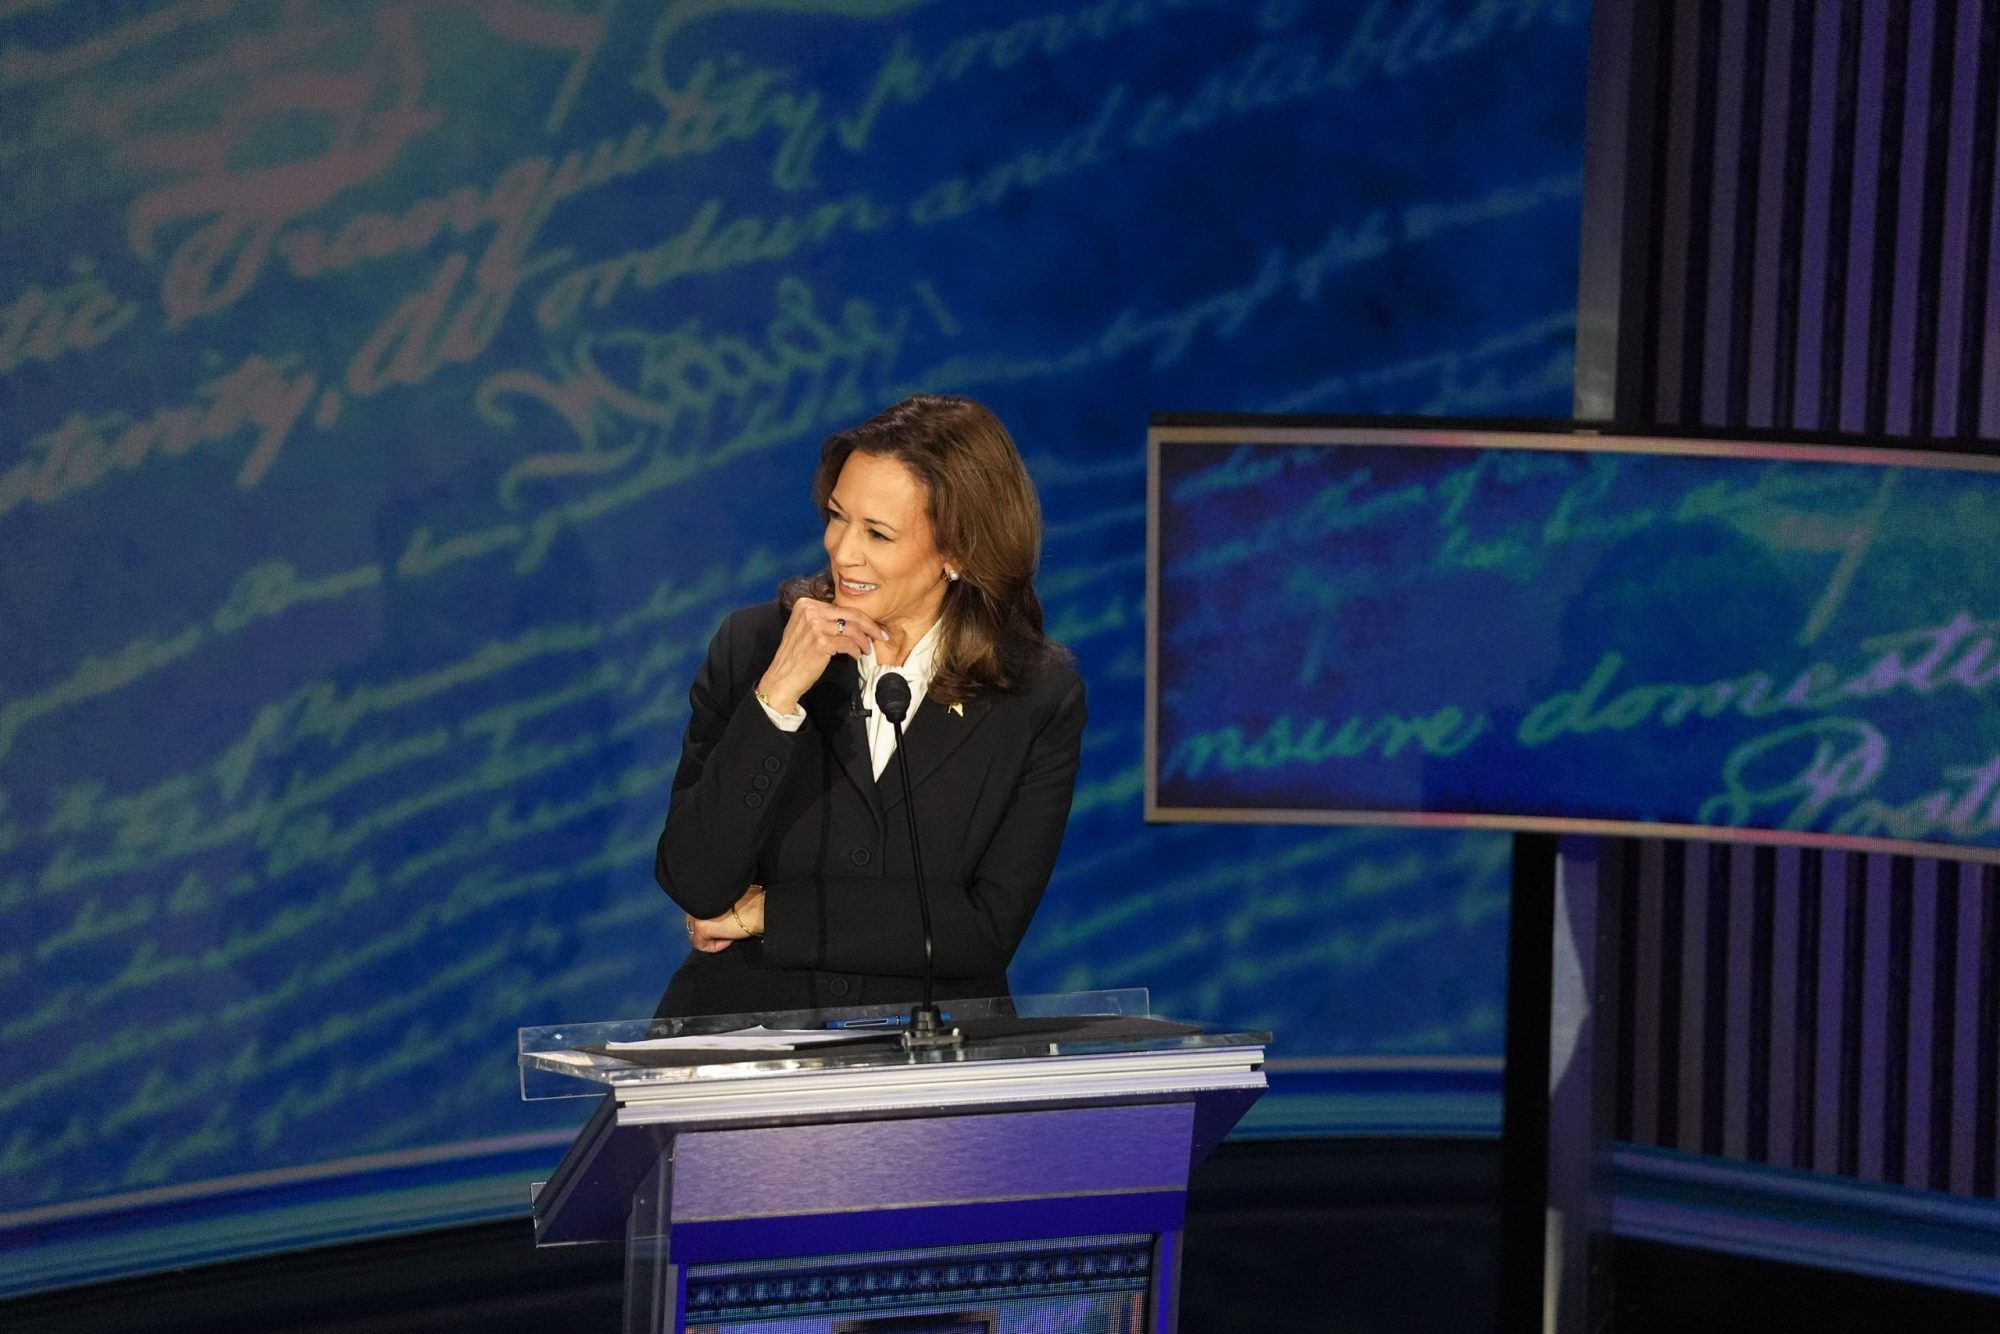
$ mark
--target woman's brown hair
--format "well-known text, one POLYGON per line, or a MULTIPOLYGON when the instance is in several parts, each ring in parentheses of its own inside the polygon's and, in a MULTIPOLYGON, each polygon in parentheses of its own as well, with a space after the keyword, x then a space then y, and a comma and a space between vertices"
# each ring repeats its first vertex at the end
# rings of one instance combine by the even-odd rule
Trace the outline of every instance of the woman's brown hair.
MULTIPOLYGON (((842 467, 854 452, 901 461, 924 484, 935 545, 961 577, 945 586, 939 654, 927 695, 947 703, 990 691, 1016 691, 1034 666, 1069 655, 1043 632, 1044 614, 1033 583, 1040 556, 1041 518, 1037 494, 1013 440, 996 416, 981 404, 963 397, 921 394, 907 398, 857 426, 835 433, 823 443, 813 485, 814 501, 823 518, 842 467)), ((824 570, 813 577, 787 580, 779 590, 786 612, 800 596, 832 600, 831 574, 824 570)))

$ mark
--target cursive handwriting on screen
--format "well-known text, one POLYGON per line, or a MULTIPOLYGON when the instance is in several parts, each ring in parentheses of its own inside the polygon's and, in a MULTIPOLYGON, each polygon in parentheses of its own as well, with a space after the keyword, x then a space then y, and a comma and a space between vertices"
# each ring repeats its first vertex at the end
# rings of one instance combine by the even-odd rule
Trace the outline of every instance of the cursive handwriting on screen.
POLYGON ((1637 455, 1537 449, 1402 448, 1358 443, 1239 447, 1169 443, 1162 577, 1172 600, 1162 632, 1166 804, 1644 821, 1991 845, 2000 831, 2000 625, 1988 576, 2000 491, 1991 473, 1713 456, 1637 455), (1216 654, 1266 617, 1271 643, 1300 647, 1280 670, 1286 685, 1261 700, 1187 688, 1204 653, 1216 654), (1290 571, 1270 595, 1233 596, 1231 586, 1248 565, 1290 571))
POLYGON ((1171 405, 1385 411, 1562 410, 1567 400, 1585 29, 1582 6, 1089 0, 966 7, 879 0, 697 5, 568 0, 489 4, 384 2, 15 8, 0 23, 0 95, 16 108, 0 151, 18 183, 0 203, 0 420, 0 1053, 19 1076, 0 1091, 0 1210, 567 1123, 570 1109, 520 1106, 510 1056, 515 1025, 648 1012, 684 945, 649 870, 694 673, 719 618, 822 559, 807 486, 818 440, 918 388, 988 397, 1019 436, 1045 500, 1048 625, 1082 660, 1094 714, 1064 863, 1014 971, 1016 990, 1153 983, 1161 1009, 1284 1028, 1293 1053, 1495 1050, 1506 857, 1492 840, 1346 831, 1238 839, 1140 825, 1145 411, 1171 405), (1392 972, 1454 979, 1373 1008, 1351 1002, 1392 972), (1418 314, 1387 338, 1378 314, 1407 300, 1418 314), (1526 276, 1504 294, 1475 277, 1501 266, 1526 276))

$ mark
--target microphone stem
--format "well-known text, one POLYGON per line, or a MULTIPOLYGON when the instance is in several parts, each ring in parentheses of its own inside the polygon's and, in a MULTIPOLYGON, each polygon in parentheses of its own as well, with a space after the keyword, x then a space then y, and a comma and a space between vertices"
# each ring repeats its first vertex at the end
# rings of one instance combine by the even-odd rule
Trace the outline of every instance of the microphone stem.
POLYGON ((894 717, 891 721, 895 736, 899 771, 904 800, 904 809, 908 826, 920 913, 924 936, 925 969, 922 1012, 935 1015, 933 1000, 934 958, 934 938, 926 884, 920 852, 909 767, 903 744, 902 719, 894 717))

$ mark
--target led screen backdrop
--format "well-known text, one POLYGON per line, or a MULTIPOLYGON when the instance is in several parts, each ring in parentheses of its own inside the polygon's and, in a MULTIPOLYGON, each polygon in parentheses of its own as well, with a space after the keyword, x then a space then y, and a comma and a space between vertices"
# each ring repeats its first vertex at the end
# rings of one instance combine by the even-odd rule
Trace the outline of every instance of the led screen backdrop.
POLYGON ((0 422, 0 1213, 300 1165, 561 1129, 580 1109, 515 1101, 514 1026, 650 1012, 685 943, 649 868, 694 669, 719 618, 821 559, 807 483, 819 439, 918 388, 979 395, 1014 429, 1042 490, 1049 524, 1043 588, 1054 632, 1077 650, 1093 708, 1071 835, 1045 907, 1012 972, 1017 990, 1151 984, 1159 1009, 1278 1030, 1281 1055, 1497 1052, 1505 848, 1490 837, 1146 827, 1141 814, 1146 419, 1153 409, 1557 413, 1568 410, 1586 26, 1581 2, 1110 0, 924 4, 903 0, 541 0, 142 4, 0 5, 0 422))
POLYGON ((1171 818, 1273 818, 1556 828, 1652 825, 1881 848, 1898 841, 2000 858, 2000 465, 1980 458, 1778 444, 1621 439, 1497 430, 1265 429, 1246 423, 1156 427, 1154 814, 1171 818))

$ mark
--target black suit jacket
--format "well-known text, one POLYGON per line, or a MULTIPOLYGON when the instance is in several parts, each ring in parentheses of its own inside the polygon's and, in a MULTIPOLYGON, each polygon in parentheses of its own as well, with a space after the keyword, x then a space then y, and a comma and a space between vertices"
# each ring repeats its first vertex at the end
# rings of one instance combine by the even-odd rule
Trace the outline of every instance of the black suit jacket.
POLYGON ((753 693, 777 648, 786 619, 775 602, 735 612, 722 623, 691 691, 691 715, 656 860, 656 879, 678 905, 699 919, 725 914, 752 882, 766 887, 765 935, 712 954, 689 952, 660 1003, 662 1016, 910 1002, 921 998, 924 950, 899 765, 908 764, 934 927, 938 997, 1006 996, 1005 971, 1032 918, 1054 865, 1067 823, 1086 713, 1083 682, 1071 668, 1053 662, 1034 672, 1019 692, 963 700, 962 713, 928 697, 905 727, 903 746, 876 781, 857 704, 858 676, 854 660, 837 656, 803 701, 808 722, 789 734, 772 723, 753 693))

